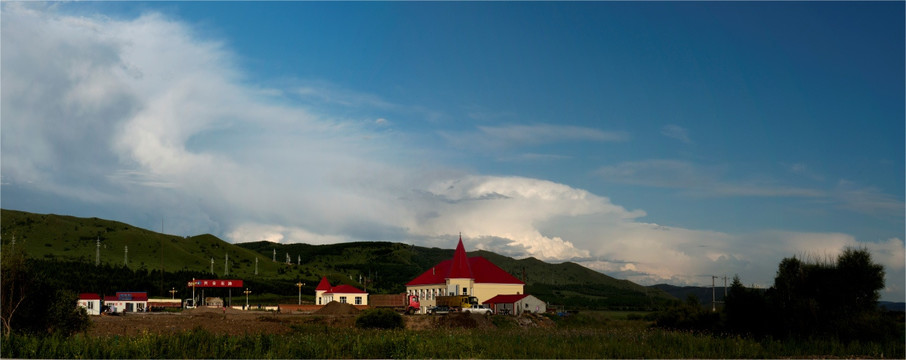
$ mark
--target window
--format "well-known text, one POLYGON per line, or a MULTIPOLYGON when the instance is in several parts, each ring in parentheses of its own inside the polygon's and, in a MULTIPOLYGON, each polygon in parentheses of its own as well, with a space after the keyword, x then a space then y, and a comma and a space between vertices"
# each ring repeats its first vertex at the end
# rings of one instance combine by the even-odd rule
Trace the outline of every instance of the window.
POLYGON ((347 303, 346 297, 344 296, 340 296, 339 299, 340 301, 338 302, 343 303, 347 303))
POLYGON ((87 303, 87 307, 88 309, 92 309, 94 308, 93 304, 95 304, 91 301, 88 301, 87 303))
POLYGON ((464 295, 468 295, 468 289, 464 287, 462 290, 462 294, 464 295))
POLYGON ((358 296, 356 297, 355 298, 355 305, 362 305, 362 297, 358 296))

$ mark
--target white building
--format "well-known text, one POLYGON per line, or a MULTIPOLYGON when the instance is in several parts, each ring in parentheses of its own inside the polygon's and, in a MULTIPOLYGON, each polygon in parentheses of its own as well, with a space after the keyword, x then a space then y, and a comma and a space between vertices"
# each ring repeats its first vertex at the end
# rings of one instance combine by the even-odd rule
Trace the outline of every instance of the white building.
POLYGON ((519 315, 523 313, 542 313, 547 312, 546 303, 537 298, 532 295, 524 294, 514 294, 510 295, 498 295, 482 303, 493 309, 495 314, 508 315, 519 315))
POLYGON ((345 285, 331 286, 326 277, 322 277, 321 281, 317 287, 315 296, 317 305, 325 305, 332 301, 336 301, 340 303, 346 303, 354 305, 368 305, 368 293, 349 285, 345 285))
POLYGON ((80 293, 78 300, 78 306, 84 308, 88 315, 100 315, 101 307, 101 298, 99 294, 93 293, 80 293))
POLYGON ((115 296, 109 296, 104 298, 104 305, 108 307, 109 311, 113 313, 136 312, 144 312, 148 311, 148 298, 146 292, 117 292, 115 296))

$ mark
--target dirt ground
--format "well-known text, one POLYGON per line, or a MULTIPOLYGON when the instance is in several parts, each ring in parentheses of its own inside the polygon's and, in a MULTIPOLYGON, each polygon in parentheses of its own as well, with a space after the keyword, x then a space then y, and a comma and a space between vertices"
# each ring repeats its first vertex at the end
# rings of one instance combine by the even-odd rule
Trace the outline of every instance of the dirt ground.
MULTIPOLYGON (((357 311, 328 311, 324 314, 312 314, 297 312, 279 313, 216 308, 198 308, 176 312, 146 313, 132 313, 116 316, 92 316, 92 325, 86 333, 92 336, 137 335, 145 333, 176 333, 200 328, 215 334, 233 335, 252 334, 279 334, 291 332, 294 326, 314 325, 341 328, 353 328, 357 311)), ((459 314, 441 316, 417 315, 404 316, 407 330, 428 330, 440 328, 486 328, 495 326, 488 317, 476 314, 459 314)), ((538 316, 514 319, 522 327, 553 326, 549 319, 538 316)))

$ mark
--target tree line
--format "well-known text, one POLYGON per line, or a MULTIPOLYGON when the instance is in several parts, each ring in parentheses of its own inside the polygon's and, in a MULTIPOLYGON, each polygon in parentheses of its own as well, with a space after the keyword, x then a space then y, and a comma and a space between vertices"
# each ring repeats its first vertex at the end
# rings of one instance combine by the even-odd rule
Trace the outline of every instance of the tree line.
POLYGON ((691 297, 684 303, 678 304, 653 316, 657 326, 672 328, 700 330, 722 333, 732 333, 764 338, 784 339, 797 338, 833 338, 842 341, 881 341, 895 339, 903 340, 904 334, 902 314, 883 311, 878 304, 880 290, 884 288, 885 272, 883 266, 873 262, 868 250, 847 248, 834 261, 804 261, 794 257, 783 259, 780 263, 772 286, 766 290, 746 288, 738 276, 734 277, 723 306, 717 313, 701 306, 696 298, 691 297))

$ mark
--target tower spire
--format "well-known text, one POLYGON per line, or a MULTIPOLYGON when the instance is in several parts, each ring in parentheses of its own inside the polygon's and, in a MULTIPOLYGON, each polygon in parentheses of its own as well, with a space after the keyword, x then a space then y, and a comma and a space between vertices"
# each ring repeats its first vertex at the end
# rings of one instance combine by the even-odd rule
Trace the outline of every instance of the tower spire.
POLYGON ((472 278, 472 274, 469 263, 462 240, 461 235, 453 257, 452 264, 448 278, 472 278))

